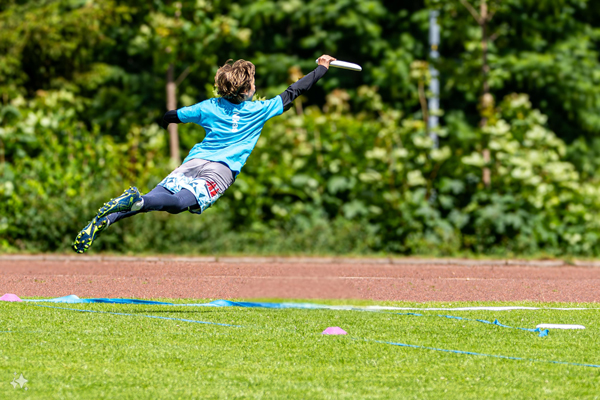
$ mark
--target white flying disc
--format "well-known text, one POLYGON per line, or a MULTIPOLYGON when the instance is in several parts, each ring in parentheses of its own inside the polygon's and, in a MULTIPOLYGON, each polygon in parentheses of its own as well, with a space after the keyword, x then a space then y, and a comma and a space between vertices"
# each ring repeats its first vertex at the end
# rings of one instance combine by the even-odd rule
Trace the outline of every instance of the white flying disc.
POLYGON ((557 329, 585 329, 585 327, 581 325, 558 324, 557 324, 540 324, 536 326, 536 328, 557 329))
MULTIPOLYGON (((330 62, 330 66, 338 68, 356 71, 362 71, 362 67, 360 65, 353 63, 343 61, 335 60, 337 61, 332 61, 330 62)), ((316 61, 318 64, 318 59, 316 61)))

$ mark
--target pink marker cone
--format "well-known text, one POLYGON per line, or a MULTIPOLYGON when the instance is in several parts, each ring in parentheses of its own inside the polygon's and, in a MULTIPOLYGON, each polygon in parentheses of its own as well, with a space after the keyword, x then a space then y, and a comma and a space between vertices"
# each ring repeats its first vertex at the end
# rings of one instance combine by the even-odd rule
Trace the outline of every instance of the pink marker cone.
POLYGON ((0 296, 0 301, 17 302, 22 302, 22 301, 17 295, 7 293, 9 294, 6 294, 1 297, 0 296))
POLYGON ((345 335, 348 333, 339 327, 329 327, 323 331, 322 334, 327 335, 345 335))

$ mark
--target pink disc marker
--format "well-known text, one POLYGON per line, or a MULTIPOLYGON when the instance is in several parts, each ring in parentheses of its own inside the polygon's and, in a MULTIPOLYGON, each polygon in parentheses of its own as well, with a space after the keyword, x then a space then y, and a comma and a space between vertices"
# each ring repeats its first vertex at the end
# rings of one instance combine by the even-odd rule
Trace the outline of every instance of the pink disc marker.
POLYGON ((22 301, 17 295, 8 293, 0 297, 0 301, 15 302, 22 302, 22 301))
POLYGON ((323 331, 322 334, 325 335, 345 335, 348 333, 339 327, 329 327, 323 331))

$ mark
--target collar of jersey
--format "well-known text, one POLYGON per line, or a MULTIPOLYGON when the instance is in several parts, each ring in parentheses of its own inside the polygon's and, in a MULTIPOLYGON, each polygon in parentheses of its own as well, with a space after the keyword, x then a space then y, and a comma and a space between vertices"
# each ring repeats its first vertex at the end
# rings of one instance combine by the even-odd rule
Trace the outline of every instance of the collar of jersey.
POLYGON ((233 103, 225 98, 221 97, 222 100, 224 100, 224 102, 223 104, 227 105, 225 106, 230 106, 234 108, 239 108, 243 107, 244 103, 246 103, 246 100, 238 104, 234 103, 233 103))

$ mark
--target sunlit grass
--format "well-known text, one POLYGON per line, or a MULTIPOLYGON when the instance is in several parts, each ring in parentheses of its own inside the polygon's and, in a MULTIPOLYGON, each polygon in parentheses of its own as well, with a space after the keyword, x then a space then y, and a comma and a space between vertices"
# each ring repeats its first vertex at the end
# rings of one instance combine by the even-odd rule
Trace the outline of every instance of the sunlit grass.
MULTIPOLYGON (((543 398, 593 398, 600 391, 600 368, 595 368, 447 353, 424 349, 406 348, 375 342, 376 340, 539 360, 600 364, 600 343, 598 339, 600 314, 597 310, 581 311, 533 311, 423 312, 429 315, 450 314, 474 319, 499 320, 504 324, 517 327, 533 328, 540 323, 568 323, 585 325, 587 329, 578 331, 553 331, 543 339, 534 333, 468 321, 400 315, 396 313, 322 310, 276 310, 241 308, 204 308, 132 305, 90 304, 44 304, 59 307, 131 314, 127 315, 80 312, 57 308, 40 307, 32 304, 0 302, 0 378, 0 398, 41 398, 48 399, 83 398, 303 398, 543 398), (349 333, 345 336, 324 336, 320 333, 329 326, 340 326, 349 333), (143 317, 148 315, 240 326, 234 327, 143 317), (25 376, 27 391, 10 385, 15 373, 25 376)), ((415 303, 381 302, 354 302, 364 304, 411 306, 415 303)), ((570 304, 509 303, 542 306, 575 306, 570 304)), ((447 303, 428 303, 424 306, 451 306, 447 303)), ((467 303, 452 303, 453 307, 467 303)))

